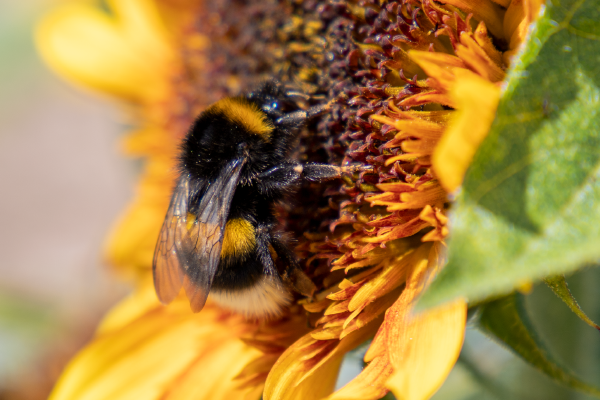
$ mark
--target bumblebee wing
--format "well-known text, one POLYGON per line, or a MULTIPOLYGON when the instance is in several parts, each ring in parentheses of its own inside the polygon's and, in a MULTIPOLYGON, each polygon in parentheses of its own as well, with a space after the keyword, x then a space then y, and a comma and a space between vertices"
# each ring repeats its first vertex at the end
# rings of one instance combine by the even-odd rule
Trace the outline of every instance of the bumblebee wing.
POLYGON ((221 172, 216 181, 210 184, 199 205, 195 222, 189 233, 190 242, 184 242, 184 246, 191 245, 191 249, 185 249, 184 253, 193 255, 194 261, 186 271, 183 284, 193 312, 199 312, 204 306, 219 264, 225 228, 232 199, 239 181, 242 168, 246 160, 236 159, 227 165, 221 172))
POLYGON ((190 258, 183 255, 184 242, 188 236, 187 227, 187 217, 190 194, 190 183, 188 177, 182 176, 175 189, 162 227, 160 232, 153 259, 153 274, 156 293, 160 301, 164 304, 169 304, 178 294, 183 284, 185 268, 189 268, 185 261, 190 258))

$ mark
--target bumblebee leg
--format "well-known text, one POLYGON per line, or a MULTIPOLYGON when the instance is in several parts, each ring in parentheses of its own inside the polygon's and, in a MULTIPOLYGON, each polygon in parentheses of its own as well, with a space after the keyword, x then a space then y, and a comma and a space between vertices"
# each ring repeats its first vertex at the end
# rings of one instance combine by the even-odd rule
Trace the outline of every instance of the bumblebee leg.
POLYGON ((308 163, 303 165, 302 179, 303 178, 310 181, 317 182, 339 178, 343 172, 342 168, 337 166, 326 164, 308 163))
POLYGON ((273 258, 269 250, 270 236, 270 227, 265 225, 258 225, 256 232, 256 250, 264 269, 264 273, 271 275, 279 275, 275 267, 274 263, 273 258))
POLYGON ((266 194, 287 189, 296 186, 300 183, 300 179, 303 179, 314 182, 319 182, 339 178, 343 172, 354 172, 358 170, 358 167, 341 167, 327 164, 309 163, 303 165, 298 163, 283 163, 257 176, 257 184, 261 193, 266 194))
POLYGON ((339 178, 342 173, 352 173, 359 171, 360 167, 355 165, 353 166, 341 167, 328 164, 311 163, 307 163, 302 166, 303 167, 302 178, 310 181, 319 182, 339 178))
POLYGON ((318 182, 339 178, 343 172, 353 172, 357 168, 349 167, 340 167, 328 164, 308 163, 303 165, 298 163, 283 163, 257 176, 257 184, 261 193, 267 194, 295 187, 300 183, 300 179, 304 179, 309 181, 318 182))
POLYGON ((314 106, 306 110, 301 110, 289 113, 281 117, 276 120, 276 124, 280 126, 285 130, 293 131, 298 129, 305 125, 307 121, 311 119, 324 114, 331 109, 331 104, 329 103, 314 106))
POLYGON ((314 106, 306 110, 307 116, 308 114, 308 119, 311 119, 318 116, 325 114, 331 110, 331 102, 327 103, 314 106))
POLYGON ((308 115, 307 111, 301 110, 286 114, 275 121, 276 125, 280 126, 282 128, 287 131, 295 131, 301 128, 305 124, 308 119, 308 115))
POLYGON ((287 270, 283 273, 279 272, 283 279, 289 284, 298 292, 311 298, 316 290, 316 286, 314 284, 302 270, 294 253, 281 239, 273 235, 270 242, 278 257, 280 257, 287 267, 287 270))
POLYGON ((282 189, 291 188, 298 185, 300 182, 301 175, 303 171, 303 166, 298 163, 283 163, 275 167, 258 175, 257 180, 257 185, 262 194, 268 194, 271 192, 281 191, 282 189))

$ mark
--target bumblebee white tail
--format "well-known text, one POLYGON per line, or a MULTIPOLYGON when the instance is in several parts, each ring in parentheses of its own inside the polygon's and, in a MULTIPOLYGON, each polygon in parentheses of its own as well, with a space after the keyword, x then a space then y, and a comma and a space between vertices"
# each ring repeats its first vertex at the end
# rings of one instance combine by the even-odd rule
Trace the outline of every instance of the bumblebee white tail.
POLYGON ((282 314, 284 310, 291 302, 293 298, 290 292, 277 276, 264 275, 252 286, 246 288, 233 291, 227 291, 211 290, 209 297, 214 301, 223 307, 242 314, 248 318, 265 319, 276 317, 282 314))

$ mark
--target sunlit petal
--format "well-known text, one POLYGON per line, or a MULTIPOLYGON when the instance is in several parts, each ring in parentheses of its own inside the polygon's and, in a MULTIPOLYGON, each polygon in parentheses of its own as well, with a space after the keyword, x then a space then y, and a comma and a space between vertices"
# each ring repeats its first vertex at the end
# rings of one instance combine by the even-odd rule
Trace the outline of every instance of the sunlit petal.
POLYGON ((219 399, 236 398, 248 392, 248 388, 242 390, 234 379, 250 361, 261 355, 260 351, 242 341, 240 337, 253 328, 238 318, 225 316, 221 311, 209 305, 201 315, 193 315, 185 301, 179 301, 171 307, 166 308, 158 303, 150 281, 136 293, 112 311, 102 325, 93 341, 76 356, 67 367, 51 396, 52 400, 73 399, 125 399, 204 398, 219 399))
POLYGON ((303 400, 322 399, 332 392, 336 381, 340 365, 345 353, 353 349, 373 335, 380 322, 374 321, 366 327, 351 334, 338 342, 337 340, 323 341, 315 339, 309 334, 303 337, 286 350, 273 367, 266 381, 263 399, 268 400, 303 400))
POLYGON ((455 191, 461 184, 465 173, 477 149, 487 134, 494 119, 500 95, 500 88, 468 71, 457 71, 457 81, 450 94, 457 103, 457 111, 453 120, 435 150, 432 160, 435 172, 445 189, 451 192, 455 191))
MULTIPOLYGON (((409 400, 427 400, 439 389, 458 358, 461 349, 464 336, 467 306, 464 301, 460 300, 417 315, 404 316, 405 322, 396 321, 396 325, 404 328, 388 335, 388 344, 392 341, 400 345, 391 353, 394 373, 385 384, 392 391, 397 398, 409 400)), ((391 314, 398 313, 398 317, 404 313, 393 307, 387 312, 391 314)))

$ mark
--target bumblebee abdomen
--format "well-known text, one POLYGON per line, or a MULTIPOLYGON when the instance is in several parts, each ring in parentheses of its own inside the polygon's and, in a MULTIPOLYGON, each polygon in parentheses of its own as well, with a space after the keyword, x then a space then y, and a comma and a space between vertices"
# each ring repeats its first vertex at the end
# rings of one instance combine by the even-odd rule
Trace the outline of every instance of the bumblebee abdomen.
POLYGON ((224 307, 243 314, 250 318, 270 318, 280 315, 291 302, 293 297, 289 290, 276 272, 266 267, 264 257, 270 257, 274 262, 277 257, 275 250, 269 243, 257 238, 257 229, 247 218, 240 217, 230 219, 227 223, 225 228, 221 258, 212 286, 210 295, 212 299, 224 307))

